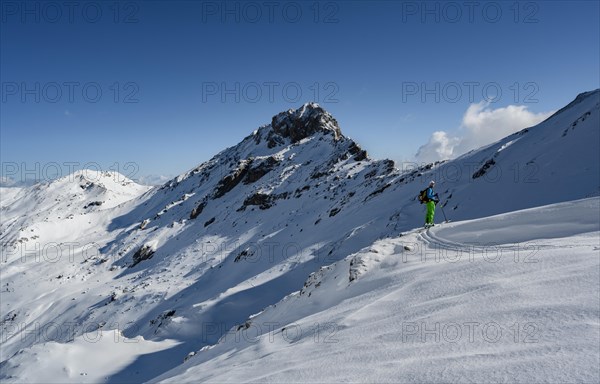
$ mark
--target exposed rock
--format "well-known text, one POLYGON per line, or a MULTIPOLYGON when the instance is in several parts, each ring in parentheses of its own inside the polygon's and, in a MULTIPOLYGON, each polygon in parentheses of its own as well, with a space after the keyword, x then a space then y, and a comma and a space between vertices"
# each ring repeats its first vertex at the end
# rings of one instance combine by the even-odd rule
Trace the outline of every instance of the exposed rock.
POLYGON ((480 177, 484 175, 487 171, 490 168, 496 163, 494 159, 493 158, 488 160, 487 160, 481 168, 472 175, 472 178, 475 179, 480 177))
POLYGON ((264 160, 257 163, 248 168, 243 183, 248 184, 256 182, 269 172, 274 169, 279 162, 275 157, 271 156, 264 160))
POLYGON ((236 330, 237 331, 249 329, 251 325, 251 321, 246 321, 245 323, 237 325, 236 330))
POLYGON ((154 333, 156 334, 159 332, 159 328, 166 326, 172 321, 172 317, 176 314, 176 310, 170 310, 165 312, 164 312, 156 318, 152 320, 150 320, 150 325, 156 325, 156 329, 154 333))
POLYGON ((145 244, 137 250, 133 256, 133 263, 129 267, 133 267, 142 261, 147 260, 151 258, 155 252, 155 249, 151 245, 145 244))
POLYGON ((310 185, 307 185, 301 188, 297 188, 295 191, 295 195, 293 196, 297 198, 301 197, 303 192, 310 190, 310 185))
POLYGON ((241 161, 238 167, 234 172, 220 180, 216 187, 214 194, 214 198, 219 198, 223 196, 237 186, 247 174, 249 165, 251 166, 252 160, 247 160, 245 161, 241 161))
POLYGON ((202 201, 193 209, 190 215, 190 219, 194 219, 198 217, 206 206, 207 205, 206 201, 202 201))
POLYGON ((243 202, 244 207, 252 205, 255 206, 259 206, 260 209, 267 209, 271 207, 274 198, 270 195, 260 193, 256 193, 251 196, 245 199, 244 204, 243 202))
POLYGON ((377 175, 377 169, 373 169, 365 174, 364 177, 365 179, 369 179, 377 175))
POLYGON ((367 159, 368 155, 367 156, 367 151, 362 149, 359 145, 354 142, 353 141, 349 148, 349 153, 354 156, 354 160, 357 161, 362 161, 366 159, 367 159))
POLYGON ((359 275, 361 275, 364 271, 366 269, 366 265, 364 261, 361 257, 357 255, 357 256, 353 257, 351 261, 350 260, 349 271, 349 282, 351 282, 357 279, 359 275))
POLYGON ((341 211, 341 208, 336 208, 332 209, 329 213, 329 217, 332 217, 336 215, 341 211))
POLYGON ((393 160, 385 159, 387 160, 383 160, 385 171, 384 169, 385 174, 389 174, 395 171, 395 164, 393 160))
POLYGON ((249 248, 240 252, 240 254, 238 254, 234 260, 234 262, 238 262, 243 259, 253 256, 254 252, 250 251, 250 249, 249 248))
POLYGON ((323 172, 321 171, 317 168, 315 168, 311 174, 310 177, 312 179, 317 179, 327 175, 332 171, 323 172))
POLYGON ((279 145, 283 145, 285 143, 282 137, 275 135, 272 132, 268 134, 267 143, 268 148, 273 148, 279 145))
POLYGON ((83 207, 85 209, 89 208, 93 206, 100 206, 104 203, 101 201, 94 201, 87 204, 83 207))
POLYGON ((271 124, 272 130, 267 137, 269 149, 285 142, 281 138, 286 138, 290 139, 291 143, 295 143, 318 132, 330 133, 336 141, 343 137, 337 122, 329 113, 315 103, 309 103, 296 110, 291 109, 286 112, 283 112, 273 117, 271 124))
POLYGON ((275 194, 269 195, 271 194, 256 193, 249 197, 244 200, 241 210, 244 210, 248 206, 257 206, 263 210, 271 208, 274 204, 276 200, 283 199, 287 198, 289 195, 288 191, 280 194, 275 194))
POLYGON ((196 355, 196 352, 195 351, 191 351, 191 353, 190 351, 186 357, 185 357, 183 361, 184 361, 184 363, 191 358, 196 355))

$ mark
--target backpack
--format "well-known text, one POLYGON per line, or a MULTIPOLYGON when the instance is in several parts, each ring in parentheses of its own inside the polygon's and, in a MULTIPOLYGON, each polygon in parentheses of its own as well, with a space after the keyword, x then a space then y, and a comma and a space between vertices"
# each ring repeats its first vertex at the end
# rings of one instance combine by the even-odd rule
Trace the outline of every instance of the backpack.
POLYGON ((427 191, 429 187, 419 192, 418 199, 421 204, 426 203, 430 200, 427 197, 427 191))

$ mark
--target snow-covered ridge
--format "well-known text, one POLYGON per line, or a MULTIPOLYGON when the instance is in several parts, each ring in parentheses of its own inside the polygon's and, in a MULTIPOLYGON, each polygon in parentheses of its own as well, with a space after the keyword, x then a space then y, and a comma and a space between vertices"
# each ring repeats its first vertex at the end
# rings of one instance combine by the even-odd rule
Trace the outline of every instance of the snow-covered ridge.
POLYGON ((78 226, 89 224, 91 230, 93 220, 86 220, 82 217, 95 212, 110 210, 147 192, 150 187, 137 184, 118 172, 99 171, 84 169, 51 181, 39 183, 30 187, 20 188, 9 193, 2 193, 2 199, 0 203, 0 209, 2 213, 2 222, 0 226, 0 241, 4 244, 12 243, 16 241, 27 241, 31 238, 37 239, 51 232, 58 231, 60 227, 74 225, 76 221, 78 226), (40 231, 40 225, 46 229, 40 231), (67 224, 66 219, 72 222, 67 224), (14 230, 19 228, 18 232, 14 230))
POLYGON ((548 120, 554 118, 558 116, 562 113, 572 108, 576 105, 580 103, 590 99, 598 101, 600 97, 600 89, 596 89, 596 90, 585 92, 580 93, 572 102, 560 109, 547 119, 548 120))
MULTIPOLYGON (((30 194, 34 193, 38 195, 37 204, 42 199, 50 199, 59 200, 61 195, 76 195, 94 197, 106 197, 107 207, 112 207, 130 199, 150 189, 150 187, 137 184, 120 173, 112 171, 99 171, 87 169, 83 169, 57 179, 39 183, 27 188, 20 188, 22 193, 30 194)), ((2 204, 6 206, 6 200, 12 196, 3 194, 2 199, 2 204)))

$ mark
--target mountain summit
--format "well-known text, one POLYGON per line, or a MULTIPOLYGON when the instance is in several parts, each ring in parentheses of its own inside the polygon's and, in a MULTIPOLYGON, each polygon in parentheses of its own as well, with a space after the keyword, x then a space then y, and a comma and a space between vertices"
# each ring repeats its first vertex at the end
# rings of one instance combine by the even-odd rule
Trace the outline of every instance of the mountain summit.
POLYGON ((274 135, 270 137, 269 147, 273 147, 276 143, 283 144, 276 139, 275 134, 281 138, 289 138, 291 143, 295 143, 312 135, 318 132, 324 132, 333 134, 334 140, 338 140, 343 136, 337 122, 328 112, 315 103, 308 103, 295 110, 291 109, 274 116, 271 123, 271 127, 274 135))

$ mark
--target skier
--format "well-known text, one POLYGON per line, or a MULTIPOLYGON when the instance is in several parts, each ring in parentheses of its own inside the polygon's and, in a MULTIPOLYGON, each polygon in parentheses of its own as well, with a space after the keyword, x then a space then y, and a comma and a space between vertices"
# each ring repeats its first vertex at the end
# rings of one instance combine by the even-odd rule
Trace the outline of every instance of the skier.
POLYGON ((435 185, 435 181, 432 180, 429 184, 426 193, 426 208, 427 208, 424 228, 428 228, 434 226, 434 217, 436 204, 440 201, 437 193, 433 194, 433 189, 435 185))

